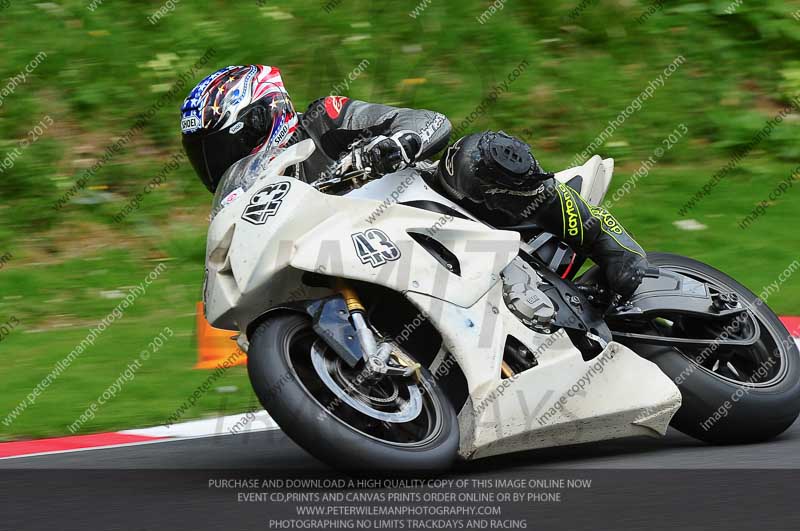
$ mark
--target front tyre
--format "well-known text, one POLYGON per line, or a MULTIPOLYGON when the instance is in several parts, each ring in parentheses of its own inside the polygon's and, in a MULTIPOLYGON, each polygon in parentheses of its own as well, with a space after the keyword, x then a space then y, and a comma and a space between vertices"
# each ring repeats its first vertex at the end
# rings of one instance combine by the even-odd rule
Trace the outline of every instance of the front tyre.
POLYGON ((364 379, 363 363, 350 370, 313 331, 311 320, 302 314, 281 314, 262 323, 253 333, 248 354, 248 371, 254 390, 262 405, 290 438, 320 460, 337 469, 374 473, 433 473, 448 470, 457 455, 459 435, 456 413, 430 373, 422 367, 420 382, 409 378, 399 381, 387 378, 375 383, 364 379))
MULTIPOLYGON (((727 328, 727 335, 733 339, 750 336, 755 326, 760 330, 759 341, 749 346, 670 347, 639 344, 628 345, 654 362, 678 385, 682 395, 682 406, 671 422, 676 429, 703 441, 719 444, 750 443, 769 440, 784 432, 796 419, 800 411, 800 352, 797 345, 775 313, 744 286, 725 274, 705 264, 682 256, 663 253, 647 253, 650 264, 694 278, 717 290, 733 293, 751 310, 751 317, 742 324, 727 328)), ((719 338, 726 329, 720 326, 711 326, 701 319, 684 316, 666 316, 654 324, 650 331, 672 336, 719 338)))

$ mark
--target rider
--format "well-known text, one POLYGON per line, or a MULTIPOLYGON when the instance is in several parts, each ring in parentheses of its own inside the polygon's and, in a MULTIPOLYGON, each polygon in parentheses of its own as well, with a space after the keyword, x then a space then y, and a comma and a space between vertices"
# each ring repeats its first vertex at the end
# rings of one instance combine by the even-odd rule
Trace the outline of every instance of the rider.
MULTIPOLYGON (((353 100, 342 96, 330 96, 313 101, 303 115, 296 113, 278 69, 269 65, 228 66, 207 77, 192 90, 182 106, 183 145, 189 159, 204 185, 213 193, 227 168, 241 159, 272 147, 285 147, 311 137, 317 147, 313 155, 295 169, 295 177, 310 183, 325 174, 341 157, 351 152, 358 156, 353 158, 378 176, 398 170, 431 157, 447 147, 452 126, 444 115, 430 111, 399 108, 353 100)), ((591 258, 603 269, 609 289, 626 297, 630 296, 640 284, 647 268, 646 253, 606 209, 589 205, 574 189, 558 182, 540 167, 527 144, 502 132, 486 132, 465 136, 448 148, 438 165, 436 181, 447 195, 490 222, 518 223, 531 220, 591 258)))

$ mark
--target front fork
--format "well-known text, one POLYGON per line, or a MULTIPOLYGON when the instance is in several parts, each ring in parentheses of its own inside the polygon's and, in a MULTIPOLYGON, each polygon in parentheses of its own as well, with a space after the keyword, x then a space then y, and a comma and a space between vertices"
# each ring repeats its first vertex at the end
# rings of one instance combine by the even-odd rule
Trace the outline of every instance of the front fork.
POLYGON ((380 378, 387 375, 408 377, 414 374, 419 374, 420 364, 412 360, 388 341, 379 343, 372 329, 368 324, 365 317, 365 309, 356 291, 339 278, 337 282, 336 289, 343 298, 345 302, 359 342, 363 350, 366 366, 369 372, 376 377, 380 378), (393 356, 398 363, 394 364, 388 363, 393 356))

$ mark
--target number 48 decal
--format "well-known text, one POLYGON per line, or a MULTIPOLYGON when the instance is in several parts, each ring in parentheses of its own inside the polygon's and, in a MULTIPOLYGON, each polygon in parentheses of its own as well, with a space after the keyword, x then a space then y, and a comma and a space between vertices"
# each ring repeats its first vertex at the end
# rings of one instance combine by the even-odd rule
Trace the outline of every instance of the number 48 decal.
POLYGON ((399 249, 382 230, 376 228, 372 228, 359 233, 355 233, 351 235, 357 255, 362 263, 370 265, 374 268, 381 266, 390 261, 394 261, 399 259, 401 254, 399 249))

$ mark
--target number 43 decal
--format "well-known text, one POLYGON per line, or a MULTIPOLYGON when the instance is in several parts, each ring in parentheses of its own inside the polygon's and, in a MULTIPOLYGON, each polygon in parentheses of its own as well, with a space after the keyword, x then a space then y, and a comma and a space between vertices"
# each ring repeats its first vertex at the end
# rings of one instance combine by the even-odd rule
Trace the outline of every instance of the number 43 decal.
POLYGON ((263 188, 253 195, 241 218, 254 225, 262 225, 266 223, 269 217, 276 215, 285 197, 291 188, 290 182, 286 181, 276 182, 263 188))
POLYGON ((376 228, 372 228, 362 232, 352 234, 351 237, 355 247, 356 252, 361 262, 366 265, 370 265, 374 268, 381 266, 390 261, 394 261, 400 259, 401 253, 399 249, 382 230, 376 228))

